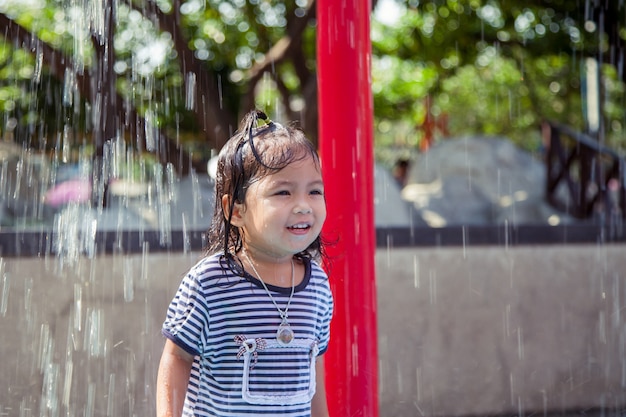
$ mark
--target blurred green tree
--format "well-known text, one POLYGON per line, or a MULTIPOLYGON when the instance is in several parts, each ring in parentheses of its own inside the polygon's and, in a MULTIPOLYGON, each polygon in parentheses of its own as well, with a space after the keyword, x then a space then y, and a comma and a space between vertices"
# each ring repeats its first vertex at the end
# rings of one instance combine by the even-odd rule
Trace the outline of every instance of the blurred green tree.
POLYGON ((625 114, 623 110, 624 62, 624 5, 617 2, 570 1, 560 0, 532 0, 521 2, 510 0, 396 0, 386 0, 387 14, 395 16, 391 20, 379 9, 380 20, 373 23, 373 71, 378 143, 385 144, 377 149, 379 156, 389 162, 419 148, 426 148, 437 137, 477 134, 501 135, 511 138, 519 145, 529 150, 539 150, 541 144, 539 124, 544 120, 556 120, 582 131, 587 130, 583 109, 585 105, 585 59, 591 57, 601 62, 602 110, 605 117, 600 139, 619 149, 623 147, 625 114))
MULTIPOLYGON (((212 150, 218 150, 233 131, 240 114, 256 105, 283 120, 298 120, 313 139, 317 138, 317 99, 315 65, 316 1, 214 0, 103 0, 99 2, 69 2, 62 0, 6 0, 0 3, 0 23, 5 41, 0 44, 0 110, 3 122, 0 130, 28 146, 44 150, 66 144, 89 146, 102 158, 105 142, 119 136, 140 152, 153 153, 159 160, 172 162, 182 174, 192 167, 203 170, 212 150)), ((492 134, 510 137, 526 149, 537 150, 540 144, 538 124, 544 119, 555 119, 585 131, 583 63, 590 56, 602 62, 604 128, 602 139, 621 150, 624 125, 624 6, 617 2, 530 0, 522 3, 512 0, 381 0, 372 21, 373 73, 377 158, 390 163, 401 154, 427 146, 437 137, 466 134, 492 134), (399 11, 391 24, 389 10, 399 11)))
POLYGON ((3 135, 9 127, 13 137, 31 147, 45 148, 58 145, 49 138, 63 131, 73 142, 93 144, 95 154, 102 155, 105 141, 122 136, 137 149, 154 153, 163 161, 172 162, 183 174, 193 165, 202 171, 212 149, 218 151, 234 130, 240 113, 257 106, 288 120, 298 119, 312 137, 316 137, 316 107, 314 29, 315 3, 310 0, 271 3, 263 1, 228 0, 118 1, 88 2, 72 4, 55 0, 7 0, 0 5, 0 21, 5 39, 0 48, 0 108, 4 117, 3 135))

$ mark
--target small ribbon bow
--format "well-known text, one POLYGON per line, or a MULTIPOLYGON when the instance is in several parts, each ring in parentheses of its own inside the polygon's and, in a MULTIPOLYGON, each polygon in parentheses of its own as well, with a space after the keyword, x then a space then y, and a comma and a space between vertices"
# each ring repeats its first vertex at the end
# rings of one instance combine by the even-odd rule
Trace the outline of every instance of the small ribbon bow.
POLYGON ((258 360, 258 350, 264 350, 267 345, 265 340, 261 338, 253 339, 249 339, 244 335, 238 335, 234 337, 234 341, 241 346, 237 354, 237 359, 240 359, 243 354, 248 353, 252 353, 254 361, 250 368, 251 370, 257 364, 258 360))

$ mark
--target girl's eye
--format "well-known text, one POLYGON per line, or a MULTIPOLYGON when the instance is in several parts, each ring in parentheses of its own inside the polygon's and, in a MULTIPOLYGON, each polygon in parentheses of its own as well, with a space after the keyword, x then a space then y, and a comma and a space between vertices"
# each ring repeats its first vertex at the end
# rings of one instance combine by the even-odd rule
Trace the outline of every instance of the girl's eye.
POLYGON ((313 189, 310 193, 313 195, 323 195, 323 191, 318 189, 314 190, 313 189))
POLYGON ((282 195, 280 196, 290 195, 290 192, 286 190, 280 190, 275 193, 275 195, 282 195))

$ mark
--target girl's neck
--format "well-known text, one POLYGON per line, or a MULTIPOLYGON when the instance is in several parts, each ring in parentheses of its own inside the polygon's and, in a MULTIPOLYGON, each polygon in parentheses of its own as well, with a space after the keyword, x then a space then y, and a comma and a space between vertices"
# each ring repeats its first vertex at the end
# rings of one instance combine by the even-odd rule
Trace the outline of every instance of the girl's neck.
MULTIPOLYGON (((266 254, 245 248, 242 249, 240 258, 247 272, 265 283, 281 287, 290 287, 292 283, 293 266, 292 261, 296 269, 296 277, 302 275, 300 271, 301 267, 300 263, 295 261, 292 256, 276 257, 269 256, 266 254)), ((296 281, 301 281, 301 276, 300 279, 296 278, 296 281)))
POLYGON ((244 246, 241 251, 242 251, 244 256, 250 259, 255 265, 255 267, 263 267, 274 268, 287 265, 288 266, 290 265, 293 258, 291 254, 279 256, 274 255, 265 251, 258 250, 253 247, 248 246, 244 246))

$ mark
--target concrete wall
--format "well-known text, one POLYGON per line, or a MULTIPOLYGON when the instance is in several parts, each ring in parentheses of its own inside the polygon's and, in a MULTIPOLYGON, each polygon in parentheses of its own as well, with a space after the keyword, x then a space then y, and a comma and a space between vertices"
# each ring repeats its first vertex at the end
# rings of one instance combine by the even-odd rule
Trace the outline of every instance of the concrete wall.
POLYGON ((379 341, 381 404, 381 416, 523 415, 560 413, 578 410, 594 411, 623 410, 626 405, 625 315, 626 281, 626 246, 546 246, 507 248, 481 247, 476 248, 406 249, 378 253, 379 341))
MULTIPOLYGON (((626 364, 624 360, 625 327, 622 310, 626 299, 626 246, 585 245, 577 246, 410 248, 376 252, 379 307, 380 417, 544 414, 583 410, 611 411, 626 408, 626 364)), ((0 269, 0 415, 17 416, 147 416, 154 415, 154 382, 163 341, 158 332, 168 303, 186 269, 195 261, 197 254, 163 254, 117 255, 89 259, 3 258, 0 269)))

